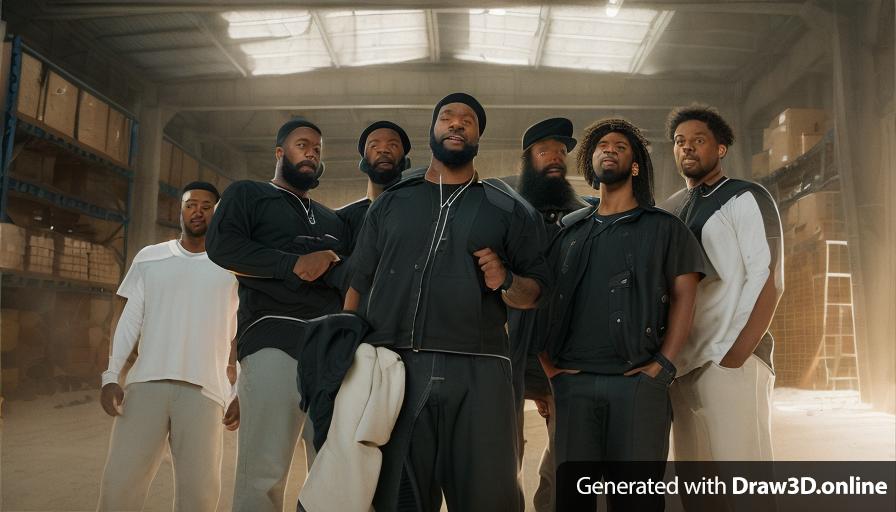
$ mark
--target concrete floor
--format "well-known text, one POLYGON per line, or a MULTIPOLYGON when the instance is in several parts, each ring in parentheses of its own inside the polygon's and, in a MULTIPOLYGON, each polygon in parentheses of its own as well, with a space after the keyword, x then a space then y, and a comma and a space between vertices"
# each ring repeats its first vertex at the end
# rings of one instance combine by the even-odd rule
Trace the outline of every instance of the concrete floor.
MULTIPOLYGON (((97 500, 99 481, 105 459, 111 421, 100 409, 97 392, 92 390, 59 394, 27 402, 21 401, 5 402, 0 446, 0 511, 70 511, 93 510, 97 500)), ((816 392, 787 389, 777 389, 773 419, 773 435, 776 458, 780 460, 896 460, 896 416, 872 411, 867 407, 855 403, 854 395, 847 393, 816 392)), ((543 421, 534 410, 528 410, 526 416, 527 441, 525 476, 528 504, 535 489, 538 460, 546 439, 543 421)), ((151 488, 145 511, 171 511, 173 489, 170 459, 166 458, 151 488)), ((225 445, 223 489, 219 510, 230 511, 235 455, 236 434, 226 432, 225 445)), ((286 503, 295 503, 301 478, 305 471, 303 457, 295 457, 286 503)))

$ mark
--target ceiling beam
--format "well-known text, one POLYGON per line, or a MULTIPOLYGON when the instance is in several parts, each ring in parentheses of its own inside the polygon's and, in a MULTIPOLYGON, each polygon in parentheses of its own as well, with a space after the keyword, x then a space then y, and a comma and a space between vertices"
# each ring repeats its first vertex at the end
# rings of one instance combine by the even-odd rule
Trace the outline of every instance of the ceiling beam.
POLYGON ((315 10, 310 11, 313 23, 317 26, 321 38, 326 48, 334 68, 340 68, 340 63, 338 55, 333 46, 324 23, 319 12, 315 10))
POLYGON ((535 69, 539 68, 543 59, 545 44, 550 28, 550 6, 542 6, 539 17, 539 27, 533 53, 534 59, 532 64, 535 69))
POLYGON ((249 74, 243 65, 236 59, 225 45, 220 41, 218 37, 205 22, 204 20, 197 15, 193 14, 187 14, 191 20, 197 27, 212 43, 220 52, 243 77, 248 77, 249 74))
POLYGON ((629 69, 630 73, 635 74, 640 73, 647 59, 662 36, 672 19, 674 12, 665 10, 659 12, 651 24, 647 34, 638 49, 629 69))
POLYGON ((440 57, 440 41, 438 19, 437 13, 431 9, 425 11, 426 15, 427 35, 428 39, 429 59, 430 63, 437 63, 440 57))

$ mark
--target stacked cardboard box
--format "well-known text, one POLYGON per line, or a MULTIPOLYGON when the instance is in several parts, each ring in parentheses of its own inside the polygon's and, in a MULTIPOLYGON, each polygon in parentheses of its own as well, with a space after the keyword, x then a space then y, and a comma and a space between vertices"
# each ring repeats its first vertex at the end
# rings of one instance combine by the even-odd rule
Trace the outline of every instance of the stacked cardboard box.
POLYGON ((84 144, 96 150, 104 151, 106 143, 108 129, 109 107, 105 102, 82 90, 79 104, 77 134, 77 139, 84 144))
POLYGON ((42 109, 44 75, 42 62, 28 54, 22 54, 19 89, 17 100, 17 110, 19 114, 23 114, 37 120, 42 109))
POLYGON ((754 178, 759 178, 793 161, 798 157, 808 151, 818 143, 827 127, 827 118, 825 110, 789 108, 773 118, 768 127, 763 132, 763 152, 754 155, 752 171, 754 178), (763 170, 764 154, 768 155, 768 165, 763 170))
POLYGON ((75 85, 50 70, 48 74, 45 105, 43 120, 46 125, 74 139, 75 131, 75 125, 78 107, 79 90, 75 85))
POLYGON ((20 179, 34 183, 52 183, 54 175, 54 169, 56 164, 56 160, 55 156, 28 149, 24 149, 15 156, 10 165, 10 170, 12 175, 20 179))
POLYGON ((56 251, 56 244, 55 240, 52 236, 35 233, 29 233, 27 239, 25 270, 32 273, 53 274, 54 270, 54 262, 56 251))
POLYGON ((89 280, 94 283, 111 284, 118 284, 121 277, 121 267, 113 250, 101 245, 95 244, 90 244, 88 256, 88 270, 89 280))
POLYGON ((24 261, 26 246, 26 234, 25 230, 15 225, 7 223, 0 223, 0 269, 20 271, 24 269, 24 261))
POLYGON ((63 248, 62 252, 59 256, 59 276, 71 279, 81 280, 85 281, 89 280, 89 253, 93 244, 89 242, 68 237, 63 237, 63 248))
POLYGON ((840 191, 825 191, 806 195, 788 208, 785 218, 785 224, 792 234, 793 242, 798 243, 809 240, 842 240, 845 236, 845 225, 840 191))

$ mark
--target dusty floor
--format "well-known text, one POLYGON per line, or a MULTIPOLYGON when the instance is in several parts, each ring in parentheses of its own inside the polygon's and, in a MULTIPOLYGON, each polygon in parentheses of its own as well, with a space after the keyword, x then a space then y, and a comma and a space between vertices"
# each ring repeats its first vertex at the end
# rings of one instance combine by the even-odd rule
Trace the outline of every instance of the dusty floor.
MULTIPOLYGON (((97 497, 99 481, 106 454, 111 421, 100 409, 97 391, 81 391, 55 395, 27 402, 19 401, 7 402, 4 406, 0 462, 0 511, 77 511, 94 509, 97 497)), ((896 460, 896 418, 892 415, 875 412, 854 402, 854 398, 847 393, 828 393, 778 389, 776 393, 773 429, 776 459, 785 460, 896 460)), ((536 481, 537 464, 545 441, 544 423, 534 410, 528 410, 526 418, 527 437, 526 468, 527 499, 530 504, 536 481)), ((170 460, 165 460, 153 484, 144 510, 151 511, 171 511, 173 485, 170 460)), ((236 433, 225 433, 225 448, 223 489, 219 510, 230 511, 235 454, 236 433)), ((304 473, 303 457, 296 456, 286 503, 295 503, 300 479, 304 473)))

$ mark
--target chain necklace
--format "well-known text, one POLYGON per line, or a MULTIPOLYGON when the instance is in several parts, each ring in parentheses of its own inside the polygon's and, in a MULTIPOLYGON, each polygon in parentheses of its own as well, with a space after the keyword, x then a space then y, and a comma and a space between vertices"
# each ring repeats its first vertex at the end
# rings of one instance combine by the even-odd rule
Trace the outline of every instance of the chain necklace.
POLYGON ((274 187, 282 191, 286 192, 295 197, 304 210, 306 217, 310 225, 316 225, 316 220, 310 198, 308 199, 309 205, 307 208, 301 198, 289 190, 279 186, 272 182, 270 182, 274 187))
POLYGON ((462 187, 451 194, 446 201, 443 202, 442 177, 442 174, 440 171, 439 176, 439 196, 440 210, 446 207, 446 206, 450 207, 457 199, 470 185, 475 179, 477 173, 474 172, 469 181, 462 187))

